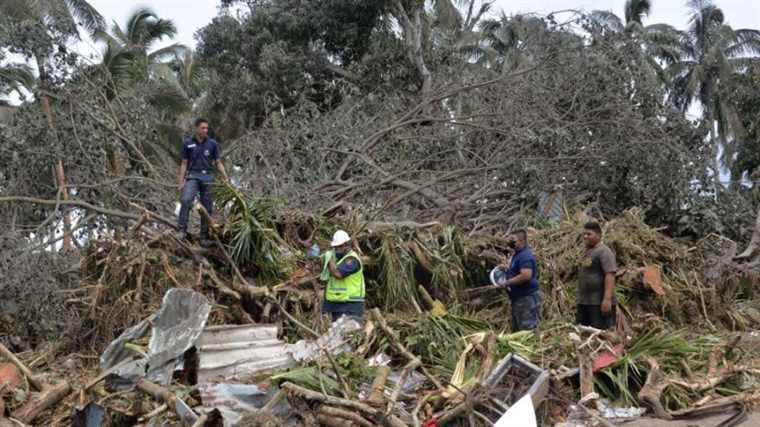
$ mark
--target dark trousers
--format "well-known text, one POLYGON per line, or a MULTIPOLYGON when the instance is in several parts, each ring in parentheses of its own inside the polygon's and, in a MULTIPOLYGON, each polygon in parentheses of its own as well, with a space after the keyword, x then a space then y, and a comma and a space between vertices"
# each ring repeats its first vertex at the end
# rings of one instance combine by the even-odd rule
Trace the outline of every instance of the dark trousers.
POLYGON ((616 327, 616 304, 612 304, 611 310, 608 315, 603 315, 601 309, 601 305, 578 305, 576 315, 576 323, 585 326, 590 326, 599 329, 610 329, 616 327))
MULTIPOLYGON (((211 195, 211 181, 206 181, 189 177, 186 181, 181 194, 181 204, 178 221, 178 225, 181 231, 187 232, 190 211, 197 196, 200 195, 200 201, 210 216, 213 212, 213 205, 211 195)), ((207 219, 201 215, 201 237, 208 237, 209 229, 209 225, 207 219)))
POLYGON ((365 308, 364 307, 364 302, 345 302, 341 303, 326 301, 325 299, 322 306, 323 312, 330 313, 332 322, 337 320, 344 315, 352 317, 361 323, 363 320, 365 308))
POLYGON ((511 314, 512 328, 513 332, 525 330, 531 330, 536 331, 539 325, 540 311, 540 295, 538 291, 534 293, 516 298, 511 300, 511 314))

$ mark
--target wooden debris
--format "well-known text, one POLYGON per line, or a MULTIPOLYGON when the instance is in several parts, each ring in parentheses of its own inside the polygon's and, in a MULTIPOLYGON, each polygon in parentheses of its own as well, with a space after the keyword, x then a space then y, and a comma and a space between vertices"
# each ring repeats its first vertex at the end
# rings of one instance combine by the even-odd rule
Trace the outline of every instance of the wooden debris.
POLYGON ((282 388, 287 390, 293 394, 308 400, 319 402, 332 406, 336 406, 343 407, 357 411, 375 420, 376 423, 385 423, 391 427, 401 427, 407 425, 392 414, 387 417, 379 410, 368 405, 354 401, 335 397, 306 389, 289 382, 282 383, 282 388))
POLYGON ((641 401, 649 406, 653 410, 655 417, 663 419, 672 419, 672 417, 664 407, 661 401, 661 397, 662 393, 669 384, 663 374, 657 361, 652 358, 648 358, 647 362, 650 368, 645 384, 639 392, 638 397, 641 401))
POLYGON ((593 363, 591 358, 586 352, 579 351, 578 356, 578 361, 580 369, 580 398, 582 399, 594 393, 593 363))
POLYGON ((377 373, 373 381, 370 393, 366 401, 367 404, 377 407, 382 405, 384 400, 384 393, 386 382, 391 371, 389 366, 381 366, 377 368, 377 373))
POLYGON ((348 411, 330 406, 322 405, 318 408, 318 418, 325 417, 332 419, 336 418, 342 420, 341 423, 347 422, 351 425, 357 425, 367 427, 374 427, 376 424, 369 421, 357 413, 348 411))
POLYGON ((72 390, 68 382, 61 383, 47 388, 35 398, 29 401, 22 407, 14 413, 14 417, 25 423, 31 423, 41 414, 46 410, 54 406, 69 394, 72 390))
POLYGON ((32 387, 38 391, 43 391, 44 385, 38 380, 34 376, 31 370, 27 367, 9 350, 2 344, 0 342, 0 355, 6 358, 18 368, 26 377, 32 387))

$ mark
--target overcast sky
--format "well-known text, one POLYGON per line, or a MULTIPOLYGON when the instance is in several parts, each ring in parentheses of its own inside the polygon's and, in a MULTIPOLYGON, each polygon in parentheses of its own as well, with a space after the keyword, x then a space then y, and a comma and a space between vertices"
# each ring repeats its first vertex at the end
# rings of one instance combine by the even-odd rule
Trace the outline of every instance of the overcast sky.
MULTIPOLYGON (((160 17, 171 19, 176 23, 179 32, 175 41, 190 46, 195 46, 194 34, 198 29, 204 26, 216 15, 219 2, 218 0, 164 0, 144 1, 89 0, 91 4, 103 14, 109 23, 115 20, 123 25, 130 13, 140 5, 149 5, 160 17)), ((624 0, 495 0, 495 10, 503 10, 509 15, 528 12, 536 12, 542 14, 565 9, 610 10, 622 17, 624 0)), ((716 0, 716 4, 723 9, 728 23, 735 28, 760 28, 760 0, 716 0)), ((688 22, 686 0, 653 0, 653 11, 647 23, 667 23, 684 29, 688 22)))
MULTIPOLYGON (((159 47, 174 43, 180 43, 190 46, 195 46, 194 33, 207 24, 218 12, 219 0, 155 0, 151 1, 107 0, 89 0, 92 5, 103 14, 109 25, 116 20, 123 27, 128 16, 141 5, 149 5, 161 18, 172 19, 179 30, 175 40, 166 40, 153 48, 159 47)), ((571 9, 579 9, 588 11, 598 9, 611 11, 622 17, 624 0, 495 0, 494 15, 502 10, 508 15, 531 12, 544 15, 556 11, 571 9)), ((733 28, 760 28, 760 0, 715 0, 716 4, 723 9, 727 21, 733 28)), ((681 29, 686 28, 688 21, 688 11, 685 0, 653 0, 653 12, 645 23, 667 23, 681 29)), ((94 61, 99 61, 102 46, 96 46, 92 41, 84 40, 74 49, 94 61)), ((18 97, 14 95, 10 98, 13 103, 18 103, 18 97)))

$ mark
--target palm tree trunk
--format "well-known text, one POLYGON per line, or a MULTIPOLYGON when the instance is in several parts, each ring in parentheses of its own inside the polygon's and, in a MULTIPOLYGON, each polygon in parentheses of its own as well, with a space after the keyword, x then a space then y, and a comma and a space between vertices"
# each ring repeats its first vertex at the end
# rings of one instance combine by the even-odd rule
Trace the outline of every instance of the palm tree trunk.
MULTIPOLYGON (((407 46, 407 54, 410 60, 415 67, 422 81, 420 92, 424 103, 429 100, 432 90, 432 74, 427 66, 424 58, 423 41, 423 25, 422 15, 424 6, 418 5, 413 5, 414 10, 411 15, 407 12, 400 0, 396 0, 394 4, 395 10, 395 15, 404 33, 404 40, 407 46)), ((429 105, 425 105, 424 111, 429 114, 429 105)))
POLYGON ((717 197, 718 184, 720 186, 720 177, 721 171, 719 155, 719 151, 720 143, 716 134, 714 115, 711 108, 706 108, 705 111, 709 128, 709 136, 711 144, 711 156, 712 168, 714 172, 713 181, 713 188, 715 192, 715 196, 717 197))
MULTIPOLYGON (((63 246, 63 250, 71 250, 73 247, 73 242, 71 228, 71 220, 69 210, 67 207, 63 207, 63 223, 64 227, 63 246)), ((64 170, 62 161, 59 159, 56 165, 56 175, 59 191, 64 201, 68 201, 68 191, 66 185, 64 170)))
MULTIPOLYGON (((49 76, 45 67, 44 58, 40 55, 35 55, 35 59, 38 69, 40 84, 41 101, 43 112, 45 113, 50 131, 54 132, 54 125, 52 109, 50 99, 47 93, 49 86, 49 76)), ((71 221, 69 209, 64 208, 63 215, 64 230, 63 249, 68 250, 72 249, 72 244, 71 221)), ((68 200, 68 192, 66 187, 65 178, 62 160, 60 158, 55 165, 56 179, 59 190, 63 196, 64 200, 68 200)))

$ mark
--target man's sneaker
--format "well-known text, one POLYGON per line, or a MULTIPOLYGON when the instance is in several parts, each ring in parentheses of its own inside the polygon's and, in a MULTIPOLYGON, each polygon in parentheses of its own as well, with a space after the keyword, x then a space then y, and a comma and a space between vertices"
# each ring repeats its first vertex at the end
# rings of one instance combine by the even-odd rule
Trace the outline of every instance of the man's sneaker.
POLYGON ((207 236, 201 238, 200 243, 201 247, 206 248, 213 246, 214 242, 207 236))
POLYGON ((177 239, 181 241, 184 241, 188 239, 188 233, 185 231, 180 231, 177 235, 177 239))

